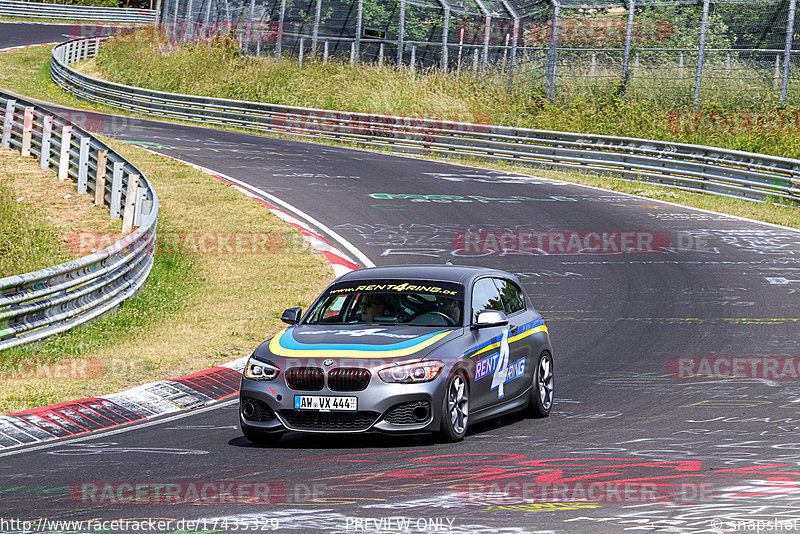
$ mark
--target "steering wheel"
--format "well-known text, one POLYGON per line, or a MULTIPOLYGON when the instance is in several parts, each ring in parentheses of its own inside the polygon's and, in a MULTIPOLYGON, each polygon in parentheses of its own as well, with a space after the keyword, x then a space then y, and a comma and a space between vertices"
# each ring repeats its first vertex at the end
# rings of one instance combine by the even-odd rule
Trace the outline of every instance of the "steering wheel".
POLYGON ((434 315, 442 317, 445 321, 445 325, 449 326, 453 326, 456 324, 454 320, 448 315, 442 312, 436 311, 430 311, 432 312, 428 312, 428 314, 434 315))
MULTIPOLYGON (((452 318, 446 314, 442 312, 436 311, 426 311, 419 313, 415 314, 406 324, 419 324, 413 321, 421 317, 429 316, 438 317, 444 321, 443 326, 455 326, 456 322, 452 318)), ((431 325, 424 322, 423 325, 430 326, 436 326, 436 324, 431 325)))

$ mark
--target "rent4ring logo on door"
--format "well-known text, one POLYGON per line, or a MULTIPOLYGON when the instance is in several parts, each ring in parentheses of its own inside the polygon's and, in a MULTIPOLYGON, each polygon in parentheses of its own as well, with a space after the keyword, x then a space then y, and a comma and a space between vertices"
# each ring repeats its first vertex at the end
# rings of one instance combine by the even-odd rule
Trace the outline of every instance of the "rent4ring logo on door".
POLYGON ((500 343, 500 351, 476 362, 475 381, 479 380, 491 374, 492 378, 491 390, 498 389, 498 398, 504 398, 504 384, 523 375, 525 370, 525 357, 514 362, 509 365, 508 361, 510 352, 508 338, 508 329, 504 329, 500 343))

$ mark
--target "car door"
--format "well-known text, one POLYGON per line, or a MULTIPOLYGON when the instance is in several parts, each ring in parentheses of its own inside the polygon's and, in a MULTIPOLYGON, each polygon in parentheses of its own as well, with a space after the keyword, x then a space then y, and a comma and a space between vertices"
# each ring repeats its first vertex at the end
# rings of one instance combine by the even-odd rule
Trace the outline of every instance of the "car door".
MULTIPOLYGON (((469 354, 471 373, 471 381, 470 400, 473 410, 479 410, 500 402, 506 397, 503 373, 507 366, 509 355, 508 337, 510 333, 506 325, 479 329, 471 328, 472 344, 469 354)), ((477 279, 472 287, 471 302, 471 313, 468 324, 475 324, 479 313, 485 310, 506 311, 497 285, 491 277, 477 279)))
POLYGON ((533 369, 536 363, 531 357, 531 344, 529 336, 525 333, 530 331, 531 322, 534 318, 534 313, 528 310, 521 290, 515 283, 510 280, 499 278, 493 279, 497 287, 508 319, 509 355, 504 387, 505 399, 512 399, 523 393, 530 386, 533 369))

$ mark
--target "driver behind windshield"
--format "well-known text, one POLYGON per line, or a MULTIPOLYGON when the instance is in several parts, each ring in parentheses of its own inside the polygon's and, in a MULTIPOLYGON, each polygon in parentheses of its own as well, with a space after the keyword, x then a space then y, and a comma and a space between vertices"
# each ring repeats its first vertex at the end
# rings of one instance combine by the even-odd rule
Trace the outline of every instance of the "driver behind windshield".
POLYGON ((364 296, 360 304, 361 308, 361 318, 363 322, 374 322, 377 317, 383 317, 387 315, 388 306, 385 298, 380 295, 369 294, 364 296))
POLYGON ((453 324, 460 324, 461 320, 461 308, 458 300, 453 298, 442 297, 437 300, 437 310, 447 315, 453 322, 453 324))

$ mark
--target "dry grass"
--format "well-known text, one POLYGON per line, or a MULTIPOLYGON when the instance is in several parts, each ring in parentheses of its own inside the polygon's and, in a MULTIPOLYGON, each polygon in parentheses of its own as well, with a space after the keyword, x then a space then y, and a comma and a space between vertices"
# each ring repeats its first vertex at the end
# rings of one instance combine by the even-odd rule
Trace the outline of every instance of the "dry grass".
POLYGON ((77 232, 100 231, 118 231, 120 224, 109 219, 107 210, 92 206, 92 198, 87 194, 78 195, 72 182, 67 180, 61 181, 51 172, 39 168, 37 161, 31 158, 23 158, 20 154, 8 149, 0 149, 0 184, 3 198, 2 219, 2 257, 0 261, 0 277, 25 273, 54 265, 78 257, 77 251, 69 247, 71 237, 77 232))
MULTIPOLYGON (((0 371, 8 378, 0 382, 0 411, 5 413, 56 402, 114 392, 146 382, 180 376, 249 354, 256 345, 280 329, 279 315, 287 306, 306 306, 333 277, 329 264, 288 226, 255 201, 224 184, 183 165, 118 142, 106 140, 114 149, 132 161, 152 180, 162 202, 159 218, 159 245, 155 268, 143 292, 112 316, 34 347, 19 347, 0 353, 0 371), (202 232, 206 235, 235 234, 264 236, 268 246, 231 254, 210 253, 212 248, 196 250, 181 238, 191 232, 202 232), (56 365, 67 370, 72 363, 92 365, 99 376, 48 377, 51 368, 41 366, 56 365), (182 246, 165 247, 164 243, 171 238, 182 246)), ((59 181, 45 175, 41 180, 59 181)), ((71 224, 65 215, 63 224, 71 224)))
POLYGON ((24 158, 18 153, 7 149, 0 151, 0 163, 4 172, 0 177, 20 197, 24 196, 26 202, 47 213, 46 219, 66 236, 73 232, 88 231, 104 231, 109 232, 121 230, 121 221, 108 217, 108 208, 93 205, 93 195, 89 193, 78 194, 74 183, 70 180, 59 180, 52 171, 39 169, 38 160, 31 158, 24 158))

